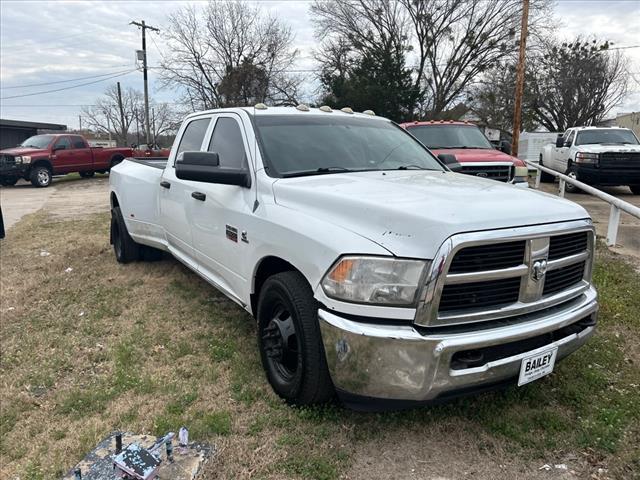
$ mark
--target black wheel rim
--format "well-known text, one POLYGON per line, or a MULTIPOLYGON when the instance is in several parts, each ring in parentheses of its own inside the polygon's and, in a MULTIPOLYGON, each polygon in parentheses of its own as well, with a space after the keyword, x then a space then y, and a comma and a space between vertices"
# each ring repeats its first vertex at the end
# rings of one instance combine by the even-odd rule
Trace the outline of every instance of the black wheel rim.
POLYGON ((295 324, 291 314, 286 306, 279 302, 273 308, 271 318, 262 333, 262 338, 264 350, 268 363, 272 372, 278 375, 283 382, 291 382, 295 377, 299 367, 299 354, 300 350, 299 345, 298 336, 295 329, 295 324))

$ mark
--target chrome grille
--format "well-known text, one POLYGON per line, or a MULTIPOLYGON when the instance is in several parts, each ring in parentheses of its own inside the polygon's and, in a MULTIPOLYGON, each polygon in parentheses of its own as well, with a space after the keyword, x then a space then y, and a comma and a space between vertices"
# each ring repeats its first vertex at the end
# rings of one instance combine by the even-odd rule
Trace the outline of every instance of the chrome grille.
POLYGON ((543 295, 551 295, 564 290, 581 282, 584 274, 585 261, 549 272, 546 276, 543 291, 543 295))
POLYGON ((523 239, 522 241, 508 242, 496 244, 483 245, 465 248, 459 251, 454 258, 449 268, 449 273, 464 273, 487 270, 491 270, 522 265, 524 256, 526 243, 523 239))
POLYGON ((442 245, 434 260, 416 316, 416 323, 423 326, 459 325, 525 315, 576 298, 589 288, 594 244, 594 229, 589 219, 566 223, 455 235, 442 245))
POLYGON ((468 163, 463 163, 461 172, 465 174, 506 182, 513 178, 513 164, 510 163, 498 164, 468 163))

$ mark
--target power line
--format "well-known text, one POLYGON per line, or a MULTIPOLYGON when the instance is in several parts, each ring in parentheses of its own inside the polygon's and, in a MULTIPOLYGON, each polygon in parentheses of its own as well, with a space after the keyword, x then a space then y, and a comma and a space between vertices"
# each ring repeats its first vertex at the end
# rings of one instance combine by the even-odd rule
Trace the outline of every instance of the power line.
MULTIPOLYGON (((19 89, 31 87, 42 86, 71 82, 84 80, 89 79, 102 77, 125 72, 130 70, 124 70, 122 71, 114 71, 98 75, 95 75, 64 80, 40 83, 28 84, 16 86, 0 87, 0 89, 6 90, 11 89, 19 89)), ((121 67, 125 66, 130 67, 130 65, 119 65, 113 67, 121 67)))
POLYGON ((72 89, 101 82, 107 80, 130 74, 136 70, 135 68, 124 73, 122 73, 105 78, 85 83, 57 89, 37 92, 26 94, 17 95, 5 97, 1 97, 0 100, 5 100, 9 99, 26 97, 57 92, 60 91, 72 89))

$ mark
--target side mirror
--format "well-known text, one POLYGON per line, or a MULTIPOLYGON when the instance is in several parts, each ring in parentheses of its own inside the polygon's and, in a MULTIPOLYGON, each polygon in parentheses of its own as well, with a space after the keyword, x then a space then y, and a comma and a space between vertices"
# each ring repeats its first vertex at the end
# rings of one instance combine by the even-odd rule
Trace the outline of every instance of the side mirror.
POLYGON ((564 143, 565 143, 564 137, 560 136, 558 136, 556 140, 556 146, 557 148, 561 148, 564 147, 564 143))
POLYGON ((510 155, 511 155, 511 143, 505 140, 502 140, 499 145, 499 150, 504 153, 510 155))
POLYGON ((459 172, 462 170, 462 166, 456 159, 455 155, 451 154, 442 153, 438 155, 438 159, 449 168, 452 172, 459 172))
POLYGON ((56 145, 53 147, 53 151, 64 150, 66 149, 66 145, 60 144, 62 145, 56 145))
POLYGON ((221 167, 219 164, 219 157, 217 153, 213 152, 201 152, 184 152, 178 155, 175 166, 176 168, 176 177, 180 179, 202 182, 218 184, 234 185, 249 188, 251 185, 251 176, 248 169, 241 169, 221 167))

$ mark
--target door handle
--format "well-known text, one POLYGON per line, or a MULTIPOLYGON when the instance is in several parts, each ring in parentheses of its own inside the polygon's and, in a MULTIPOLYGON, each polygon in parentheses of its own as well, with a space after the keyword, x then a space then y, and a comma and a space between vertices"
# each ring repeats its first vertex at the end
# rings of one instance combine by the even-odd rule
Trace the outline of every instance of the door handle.
POLYGON ((206 197, 206 194, 199 192, 192 192, 191 195, 194 199, 202 201, 205 201, 206 197))
POLYGON ((170 182, 166 181, 161 181, 160 184, 161 187, 168 189, 170 189, 171 185, 170 182))

